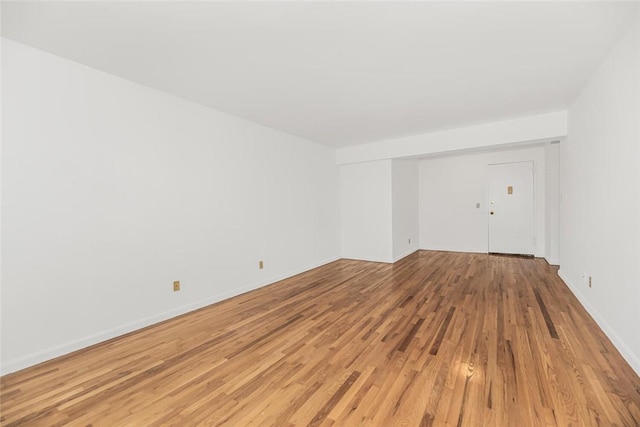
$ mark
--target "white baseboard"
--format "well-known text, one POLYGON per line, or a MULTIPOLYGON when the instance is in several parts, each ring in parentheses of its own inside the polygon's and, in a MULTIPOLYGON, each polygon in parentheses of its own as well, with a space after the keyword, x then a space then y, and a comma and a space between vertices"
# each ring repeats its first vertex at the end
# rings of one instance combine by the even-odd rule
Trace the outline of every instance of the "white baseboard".
POLYGON ((419 250, 433 251, 448 252, 467 253, 486 254, 487 252, 486 248, 483 250, 475 250, 469 249, 453 248, 431 247, 420 246, 419 250))
POLYGON ((286 273, 270 277, 261 282, 254 283, 204 299, 194 302, 148 317, 141 319, 104 331, 39 351, 14 360, 2 361, 0 369, 0 375, 8 374, 70 353, 143 328, 201 308, 215 303, 276 282, 310 270, 337 260, 340 257, 332 257, 322 261, 310 264, 305 267, 293 270, 286 273))
POLYGON ((390 264, 394 262, 392 256, 388 259, 375 259, 356 256, 351 256, 343 255, 340 259, 350 260, 381 263, 390 264))
POLYGON ((557 259, 553 259, 549 257, 544 256, 543 258, 545 259, 548 264, 555 266, 559 266, 560 264, 558 260, 557 259))
POLYGON ((398 256, 394 257, 393 261, 394 263, 416 252, 420 250, 419 248, 413 248, 415 249, 410 249, 410 250, 398 256))
POLYGON ((557 272, 559 276, 602 330, 636 373, 640 376, 640 355, 634 354, 623 340, 619 337, 615 331, 605 319, 571 281, 564 275, 561 269, 557 272))

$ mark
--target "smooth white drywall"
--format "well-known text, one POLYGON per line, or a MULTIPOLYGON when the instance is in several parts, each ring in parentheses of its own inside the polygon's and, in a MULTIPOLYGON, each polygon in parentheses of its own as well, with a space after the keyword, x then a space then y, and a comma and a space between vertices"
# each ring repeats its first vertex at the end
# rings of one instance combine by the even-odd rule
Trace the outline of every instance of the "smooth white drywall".
POLYGON ((392 160, 387 160, 340 166, 340 195, 342 250, 342 257, 346 258, 382 262, 393 262, 392 225, 392 160))
POLYGON ((338 170, 334 150, 127 81, 11 41, 2 40, 3 117, 2 144, 2 372, 7 373, 205 305, 336 259, 340 254, 338 170), (173 293, 172 280, 182 280, 182 291, 173 293), (259 271, 258 260, 264 260, 265 268, 259 271))
POLYGON ((420 249, 487 253, 488 248, 487 168, 489 164, 525 161, 534 161, 535 233, 535 256, 544 256, 545 246, 545 185, 544 181, 545 161, 544 147, 540 145, 526 148, 516 148, 462 155, 440 156, 419 160, 419 215, 420 249), (480 207, 475 207, 478 202, 480 207))
POLYGON ((629 13, 636 5, 629 1, 520 1, 515 4, 508 1, 278 1, 2 1, 3 31, 8 37, 126 78, 328 145, 338 146, 379 140, 566 108, 629 19, 629 13))
MULTIPOLYGON (((3 122, 2 105, 3 95, 2 84, 4 79, 2 77, 2 68, 0 65, 0 311, 2 307, 2 240, 1 236, 2 232, 1 228, 2 220, 2 193, 1 189, 3 188, 2 179, 3 174, 2 171, 2 146, 3 122)), ((0 324, 0 376, 2 373, 2 361, 1 357, 2 353, 2 329, 0 324)), ((3 57, 3 43, 0 42, 0 61, 3 57)), ((0 6, 0 16, 2 9, 0 6)), ((0 321, 2 320, 0 312, 0 321)))
POLYGON ((612 48, 609 55, 592 77, 569 110, 569 137, 560 144, 561 156, 561 208, 560 275, 635 370, 640 375, 640 124, 640 24, 637 15, 635 24, 612 48), (592 276, 592 288, 588 286, 588 276, 592 276))
POLYGON ((338 149, 336 154, 338 164, 346 164, 358 162, 394 158, 411 157, 473 149, 557 139, 566 135, 567 131, 565 111, 556 112, 501 121, 425 134, 342 148, 338 149))
POLYGON ((419 194, 418 191, 418 160, 392 160, 392 225, 393 259, 394 262, 414 252, 419 249, 418 220, 419 194))
POLYGON ((559 212, 560 206, 560 179, 559 172, 560 162, 559 155, 560 151, 559 147, 559 143, 545 144, 545 195, 546 199, 545 208, 545 258, 551 265, 559 265, 559 226, 560 216, 559 212))

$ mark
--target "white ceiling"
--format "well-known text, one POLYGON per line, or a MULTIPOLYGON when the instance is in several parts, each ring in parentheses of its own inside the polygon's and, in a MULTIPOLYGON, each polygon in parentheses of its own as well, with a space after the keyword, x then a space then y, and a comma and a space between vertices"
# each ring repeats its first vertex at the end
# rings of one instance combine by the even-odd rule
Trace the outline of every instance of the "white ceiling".
POLYGON ((565 109, 604 57, 607 50, 629 23, 637 4, 632 2, 207 2, 10 2, 2 1, 2 34, 6 37, 119 76, 323 144, 338 147, 565 109))

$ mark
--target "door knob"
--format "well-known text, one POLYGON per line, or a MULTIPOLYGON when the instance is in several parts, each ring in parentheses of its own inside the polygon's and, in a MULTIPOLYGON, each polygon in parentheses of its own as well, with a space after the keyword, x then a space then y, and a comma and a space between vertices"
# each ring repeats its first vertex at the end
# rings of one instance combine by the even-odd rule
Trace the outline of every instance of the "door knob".
POLYGON ((490 214, 493 215, 494 215, 494 211, 490 211, 490 214))

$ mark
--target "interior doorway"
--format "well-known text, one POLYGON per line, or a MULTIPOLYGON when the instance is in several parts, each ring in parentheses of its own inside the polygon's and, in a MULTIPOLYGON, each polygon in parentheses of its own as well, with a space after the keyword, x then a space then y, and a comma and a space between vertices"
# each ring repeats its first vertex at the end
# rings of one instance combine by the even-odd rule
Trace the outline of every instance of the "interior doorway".
POLYGON ((533 161, 493 164, 488 165, 488 253, 512 254, 533 256, 535 245, 534 205, 534 166, 533 161))

